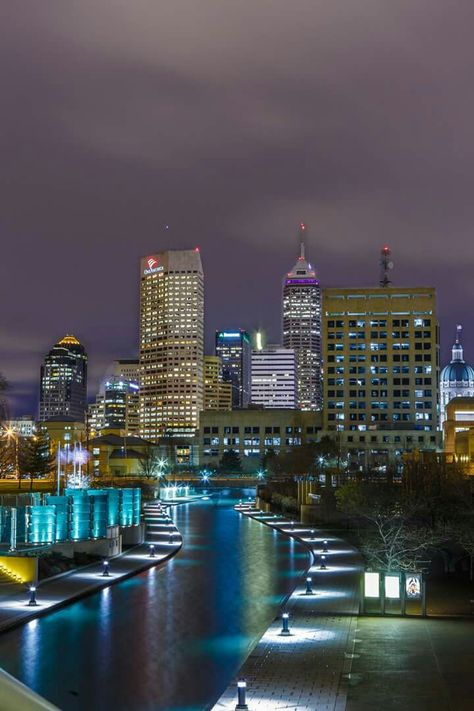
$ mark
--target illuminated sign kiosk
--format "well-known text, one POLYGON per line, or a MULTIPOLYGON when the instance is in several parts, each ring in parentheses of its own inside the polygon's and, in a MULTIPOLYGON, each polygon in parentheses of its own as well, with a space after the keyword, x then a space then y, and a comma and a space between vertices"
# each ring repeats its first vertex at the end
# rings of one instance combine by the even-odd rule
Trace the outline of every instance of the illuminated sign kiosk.
POLYGON ((406 601, 419 601, 421 605, 421 615, 426 617, 426 588, 422 573, 389 572, 367 571, 362 576, 361 605, 361 614, 365 614, 368 603, 378 602, 379 609, 373 614, 386 614, 386 605, 389 601, 393 610, 393 604, 399 601, 400 614, 406 615, 406 601))

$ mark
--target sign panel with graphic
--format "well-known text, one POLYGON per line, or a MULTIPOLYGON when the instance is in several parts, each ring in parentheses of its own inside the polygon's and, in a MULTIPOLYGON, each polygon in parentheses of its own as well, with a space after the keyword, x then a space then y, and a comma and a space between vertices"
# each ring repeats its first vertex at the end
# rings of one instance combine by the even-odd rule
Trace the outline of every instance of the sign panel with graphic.
POLYGON ((407 574, 405 581, 405 591, 407 599, 420 599, 422 594, 421 581, 421 574, 407 574))

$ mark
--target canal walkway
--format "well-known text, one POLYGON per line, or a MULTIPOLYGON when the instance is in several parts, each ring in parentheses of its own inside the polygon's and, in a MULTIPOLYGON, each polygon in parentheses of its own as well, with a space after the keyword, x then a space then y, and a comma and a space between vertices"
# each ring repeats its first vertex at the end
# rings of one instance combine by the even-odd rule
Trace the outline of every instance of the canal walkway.
POLYGON ((71 602, 128 578, 140 572, 163 562, 175 554, 182 547, 182 537, 165 508, 158 501, 144 505, 145 542, 130 549, 120 555, 105 561, 92 564, 71 572, 66 573, 40 583, 35 591, 36 605, 29 605, 31 594, 28 586, 15 585, 8 595, 0 596, 0 632, 24 623, 31 619, 44 615, 71 602))
MULTIPOLYGON (((313 561, 307 573, 309 579, 303 580, 287 600, 284 610, 288 615, 289 635, 282 635, 283 619, 279 616, 267 630, 240 670, 239 677, 245 679, 247 703, 251 711, 275 711, 282 709, 297 711, 333 710, 338 711, 346 708, 348 686, 354 654, 359 606, 359 585, 362 560, 358 551, 339 538, 271 514, 264 514, 248 507, 242 507, 239 512, 303 543, 307 548, 313 561)), ((235 679, 214 707, 214 711, 234 711, 237 701, 237 679, 235 679)))

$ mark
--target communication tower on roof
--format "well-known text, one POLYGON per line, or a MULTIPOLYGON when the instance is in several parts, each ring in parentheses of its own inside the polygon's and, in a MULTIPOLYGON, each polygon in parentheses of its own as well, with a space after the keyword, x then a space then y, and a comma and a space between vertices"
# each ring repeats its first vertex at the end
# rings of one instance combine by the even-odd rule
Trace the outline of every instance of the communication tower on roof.
POLYGON ((393 268, 393 263, 391 260, 391 251, 388 246, 384 246, 381 251, 380 266, 380 286, 384 288, 388 287, 392 283, 389 277, 389 273, 393 268))

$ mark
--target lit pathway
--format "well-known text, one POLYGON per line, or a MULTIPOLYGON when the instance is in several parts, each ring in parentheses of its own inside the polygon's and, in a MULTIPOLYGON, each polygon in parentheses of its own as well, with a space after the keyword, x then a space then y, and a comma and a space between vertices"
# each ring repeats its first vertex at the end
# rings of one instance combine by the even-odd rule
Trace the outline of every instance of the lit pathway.
MULTIPOLYGON (((284 518, 243 508, 242 513, 304 542, 312 552, 314 560, 308 572, 314 594, 306 594, 306 583, 301 584, 289 598, 285 610, 289 615, 290 636, 281 636, 282 620, 279 616, 257 644, 238 674, 247 681, 247 702, 249 711, 275 711, 282 709, 305 711, 345 709, 347 694, 347 675, 351 672, 359 602, 359 583, 362 561, 357 551, 340 539, 329 534, 325 535, 318 529, 313 536, 310 528, 297 523, 293 525, 284 518), (326 569, 321 569, 321 555, 325 556, 326 569), (327 540, 327 553, 324 545, 327 540)), ((228 688, 213 709, 218 711, 235 709, 237 701, 237 678, 228 688)))
POLYGON ((103 563, 96 563, 38 584, 36 606, 28 606, 29 593, 26 585, 19 590, 17 585, 13 594, 0 599, 0 632, 39 616, 79 598, 111 585, 160 563, 172 556, 181 548, 182 542, 181 536, 172 520, 158 502, 144 506, 144 518, 146 526, 145 543, 134 547, 123 554, 109 560, 107 575, 103 576, 104 568, 103 563), (150 545, 155 546, 152 558, 150 545))

